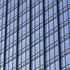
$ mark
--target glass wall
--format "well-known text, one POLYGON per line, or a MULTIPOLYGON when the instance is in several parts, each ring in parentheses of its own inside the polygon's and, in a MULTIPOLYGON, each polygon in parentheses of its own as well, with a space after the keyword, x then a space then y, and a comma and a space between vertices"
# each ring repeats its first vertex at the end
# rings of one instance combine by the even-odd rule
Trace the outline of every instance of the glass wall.
POLYGON ((31 70, 60 70, 61 67, 61 70, 66 70, 70 69, 70 60, 69 62, 70 54, 70 0, 1 0, 0 3, 0 70, 4 70, 3 69, 5 66, 5 70, 16 70, 16 66, 18 69, 19 70, 30 70, 30 66, 31 66, 31 70), (16 64, 17 63, 19 64, 16 64))

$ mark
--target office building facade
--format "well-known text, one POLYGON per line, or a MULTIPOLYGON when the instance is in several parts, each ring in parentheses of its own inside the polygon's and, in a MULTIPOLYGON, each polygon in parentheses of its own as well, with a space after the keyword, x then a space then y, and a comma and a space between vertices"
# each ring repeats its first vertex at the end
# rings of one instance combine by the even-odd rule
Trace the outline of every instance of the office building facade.
POLYGON ((70 0, 0 0, 0 70, 70 70, 70 0))

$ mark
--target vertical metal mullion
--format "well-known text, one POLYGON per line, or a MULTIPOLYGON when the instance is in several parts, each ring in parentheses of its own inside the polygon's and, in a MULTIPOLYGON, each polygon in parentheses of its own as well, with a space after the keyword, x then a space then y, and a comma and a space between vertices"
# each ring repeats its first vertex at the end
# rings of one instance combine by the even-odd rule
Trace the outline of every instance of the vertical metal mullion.
POLYGON ((5 21, 5 38, 4 43, 5 41, 4 46, 4 65, 3 70, 5 70, 5 66, 6 56, 6 41, 7 29, 7 18, 8 6, 8 0, 6 0, 6 10, 5 21))
POLYGON ((19 20, 19 0, 17 0, 17 40, 16 44, 17 42, 16 47, 16 70, 18 70, 18 32, 19 20))
POLYGON ((43 0, 43 36, 44 34, 43 39, 44 51, 44 70, 46 70, 46 62, 45 51, 45 0, 43 0))
POLYGON ((59 54, 59 69, 61 70, 61 53, 60 40, 60 30, 59 17, 59 1, 57 0, 57 18, 58 30, 58 42, 59 54))
POLYGON ((31 0, 30 1, 30 70, 32 69, 31 66, 32 68, 31 63, 31 27, 32 29, 31 25, 32 27, 31 22, 31 12, 32 14, 31 9, 31 0))

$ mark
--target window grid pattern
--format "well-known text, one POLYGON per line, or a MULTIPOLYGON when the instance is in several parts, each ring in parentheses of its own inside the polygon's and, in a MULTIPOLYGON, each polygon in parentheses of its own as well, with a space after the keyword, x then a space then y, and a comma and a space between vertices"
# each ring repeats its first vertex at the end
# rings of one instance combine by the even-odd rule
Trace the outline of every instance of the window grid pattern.
POLYGON ((70 60, 69 62, 70 54, 70 0, 58 0, 58 5, 57 2, 57 0, 26 0, 8 0, 8 7, 6 11, 6 6, 7 0, 1 0, 0 5, 0 70, 3 70, 5 64, 5 70, 16 70, 16 67, 18 65, 18 70, 30 70, 30 66, 31 66, 31 70, 44 70, 44 65, 46 65, 45 68, 47 70, 60 70, 60 64, 61 63, 61 69, 61 70, 65 70, 70 69, 70 60), (61 49, 60 55, 61 57, 60 59, 59 55, 59 37, 60 39, 60 51, 61 49), (6 50, 4 54, 5 44, 5 38, 6 40, 6 50), (18 8, 18 1, 19 1, 19 11, 17 14, 18 8), (58 12, 57 14, 57 12, 57 4, 59 7, 58 12), (59 19, 59 31, 58 28, 58 17, 59 19), (5 24, 6 26, 6 38, 5 35, 5 24), (18 22, 17 21, 17 17, 18 15, 19 22, 18 22), (18 31, 18 39, 17 37, 17 33, 18 31), (60 33, 60 38, 58 34, 58 33, 60 33), (19 63, 16 65, 16 61, 19 63), (18 46, 18 52, 17 49, 17 44, 18 46), (45 61, 44 58, 44 54, 45 56, 45 61), (6 20, 6 16, 7 16, 7 20, 6 20), (45 30, 43 33, 43 29, 45 30), (4 59, 4 55, 6 56, 4 59), (17 57, 18 57, 18 61, 17 61, 17 57), (17 22, 18 24, 18 26, 17 26, 17 22), (18 27, 18 29, 17 31, 17 27, 18 27), (18 54, 16 52, 17 50, 18 54), (61 59, 61 62, 59 61, 61 59), (5 22, 6 21, 7 21, 7 23, 5 22), (30 27, 31 24, 31 29, 30 27), (44 43, 45 40, 45 45, 44 43), (31 3, 29 2, 31 1, 31 3), (7 10, 7 14, 6 12, 7 10), (30 33, 31 31, 31 35, 30 33), (31 39, 31 43, 30 41, 31 39), (45 50, 45 54, 44 52, 45 50), (31 51, 31 55, 30 54, 31 51), (5 62, 4 60, 5 58, 5 62), (31 59, 31 63, 30 61, 31 59), (58 14, 60 15, 57 15, 58 14), (46 26, 43 26, 44 25, 46 26), (18 43, 17 41, 18 40, 18 43), (31 47, 31 50, 30 49, 31 47))

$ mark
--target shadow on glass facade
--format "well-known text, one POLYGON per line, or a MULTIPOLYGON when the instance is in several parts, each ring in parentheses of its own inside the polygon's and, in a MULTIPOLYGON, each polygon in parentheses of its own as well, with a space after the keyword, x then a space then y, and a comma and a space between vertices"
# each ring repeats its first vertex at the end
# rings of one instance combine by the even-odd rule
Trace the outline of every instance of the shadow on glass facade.
POLYGON ((70 0, 0 0, 0 70, 70 70, 70 0))

